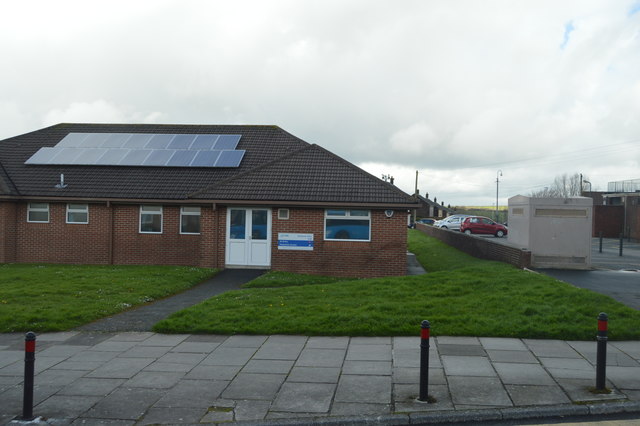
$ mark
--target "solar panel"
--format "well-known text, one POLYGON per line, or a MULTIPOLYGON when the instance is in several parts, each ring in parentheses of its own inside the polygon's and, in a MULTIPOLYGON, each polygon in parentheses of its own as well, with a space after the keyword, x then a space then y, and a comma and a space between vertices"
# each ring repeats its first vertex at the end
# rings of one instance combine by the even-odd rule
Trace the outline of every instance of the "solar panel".
POLYGON ((143 161, 141 165, 148 166, 164 166, 170 159, 174 152, 173 150, 152 150, 147 158, 143 161))
POLYGON ((171 141, 175 135, 167 134, 155 134, 147 144, 144 148, 153 149, 166 149, 171 141))
POLYGON ((68 133, 55 147, 42 147, 28 159, 24 164, 58 165, 138 166, 183 167, 238 167, 246 151, 235 149, 242 135, 196 134, 154 134, 132 133, 68 133))
POLYGON ((58 148, 59 152, 52 157, 48 162, 48 164, 73 164, 75 160, 83 151, 81 148, 58 148))
POLYGON ((41 148, 24 163, 27 164, 48 164, 48 161, 57 153, 60 148, 49 147, 41 148))
POLYGON ((90 164, 95 164, 98 159, 107 152, 107 149, 91 149, 83 148, 83 153, 78 156, 75 160, 73 164, 85 165, 90 164))
POLYGON ((224 150, 235 150, 240 139, 241 135, 220 135, 215 145, 215 149, 224 150))
POLYGON ((125 149, 108 149, 96 162, 95 164, 100 165, 118 165, 125 156, 129 151, 125 149))
POLYGON ((222 151, 214 167, 238 167, 242 159, 245 152, 243 149, 239 151, 222 151))
POLYGON ((219 156, 221 151, 215 150, 210 151, 198 151, 196 156, 194 160, 192 161, 191 166, 196 167, 214 167, 217 160, 219 156))
POLYGON ((196 151, 182 150, 176 150, 174 154, 166 164, 167 166, 174 167, 188 167, 191 163, 197 153, 196 151))
POLYGON ((147 157, 151 151, 147 150, 135 149, 137 150, 130 150, 123 158, 118 165, 138 165, 142 164, 147 157))
POLYGON ((145 148, 146 145, 150 140, 153 135, 149 134, 131 134, 130 138, 127 140, 123 146, 123 148, 136 149, 140 148, 145 148))
POLYGON ((220 135, 198 135, 192 144, 190 149, 195 150, 211 150, 219 136, 220 135))
POLYGON ((174 138, 168 146, 169 149, 189 149, 196 135, 184 135, 180 134, 175 136, 174 138))
POLYGON ((64 138, 55 146, 62 147, 77 147, 81 146, 82 141, 87 138, 87 134, 81 133, 70 133, 64 138))
POLYGON ((116 133, 110 135, 104 142, 101 147, 106 148, 122 148, 125 143, 131 135, 129 134, 116 133))
POLYGON ((83 140, 81 145, 78 147, 93 148, 101 147, 104 142, 106 141, 110 134, 108 133, 95 133, 91 134, 87 134, 87 137, 83 140))

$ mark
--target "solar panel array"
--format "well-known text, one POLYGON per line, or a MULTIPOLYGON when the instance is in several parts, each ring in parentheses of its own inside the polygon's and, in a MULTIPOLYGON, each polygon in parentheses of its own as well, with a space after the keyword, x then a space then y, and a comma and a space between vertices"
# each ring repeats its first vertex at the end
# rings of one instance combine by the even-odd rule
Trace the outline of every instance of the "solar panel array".
POLYGON ((43 147, 27 160, 24 164, 56 165, 138 166, 187 167, 238 167, 246 151, 236 149, 242 135, 212 134, 173 134, 109 133, 70 133, 53 147, 43 147))

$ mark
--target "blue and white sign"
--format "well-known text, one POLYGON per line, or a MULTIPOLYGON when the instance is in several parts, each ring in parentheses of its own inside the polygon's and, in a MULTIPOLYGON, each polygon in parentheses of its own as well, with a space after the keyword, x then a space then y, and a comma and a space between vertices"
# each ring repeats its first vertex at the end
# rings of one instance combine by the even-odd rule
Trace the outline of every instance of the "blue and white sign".
POLYGON ((313 238, 313 234, 287 233, 278 233, 278 250, 293 250, 312 251, 314 244, 313 238))

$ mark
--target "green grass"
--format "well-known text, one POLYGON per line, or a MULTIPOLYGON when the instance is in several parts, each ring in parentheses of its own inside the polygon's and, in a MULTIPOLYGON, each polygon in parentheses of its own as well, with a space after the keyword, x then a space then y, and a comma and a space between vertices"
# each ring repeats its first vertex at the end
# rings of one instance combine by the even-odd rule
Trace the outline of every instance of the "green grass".
POLYGON ((40 332, 66 330, 127 309, 179 292, 192 286, 213 275, 216 270, 188 267, 162 266, 105 266, 38 264, 1 264, 0 269, 0 332, 36 331, 40 332))
MULTIPOLYGON (((254 288, 230 292, 212 298, 198 305, 174 314, 154 327, 154 331, 176 333, 339 335, 362 336, 418 335, 420 321, 427 318, 431 323, 433 335, 537 338, 594 340, 598 313, 603 311, 609 314, 609 335, 612 340, 640 339, 640 312, 624 306, 610 298, 587 290, 579 289, 546 276, 518 269, 506 264, 475 259, 417 231, 410 231, 409 248, 430 273, 420 276, 339 281, 323 284, 300 278, 300 285, 276 288, 254 288)), ((284 281, 295 282, 295 277, 289 277, 284 281)))
POLYGON ((325 276, 302 274, 280 271, 270 271, 255 279, 243 285, 242 288, 270 288, 285 287, 318 284, 324 284, 337 282, 346 280, 345 278, 325 276))

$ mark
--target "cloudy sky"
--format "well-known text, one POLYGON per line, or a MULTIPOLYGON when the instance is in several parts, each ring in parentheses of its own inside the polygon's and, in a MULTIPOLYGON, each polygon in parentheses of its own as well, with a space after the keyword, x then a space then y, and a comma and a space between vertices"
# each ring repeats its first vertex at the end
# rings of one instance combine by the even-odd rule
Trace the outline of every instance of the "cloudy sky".
POLYGON ((319 144, 376 175, 390 174, 400 188, 412 194, 417 170, 419 191, 452 205, 496 205, 496 177, 500 170, 500 205, 504 205, 508 197, 545 188, 561 173, 584 173, 594 189, 605 190, 609 181, 640 178, 640 0, 376 1, 372 0, 210 1, 57 1, 5 2, 0 19, 0 139, 61 122, 100 122, 233 124, 275 124, 309 142, 319 144))

